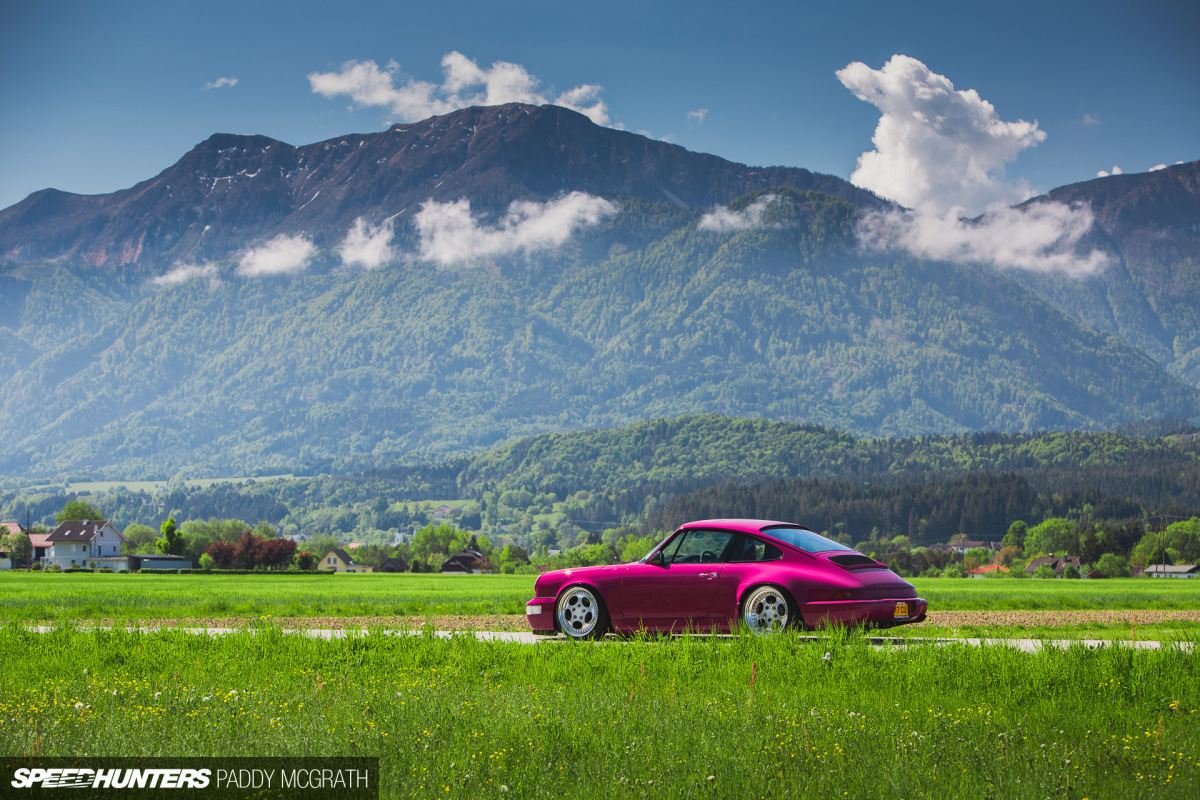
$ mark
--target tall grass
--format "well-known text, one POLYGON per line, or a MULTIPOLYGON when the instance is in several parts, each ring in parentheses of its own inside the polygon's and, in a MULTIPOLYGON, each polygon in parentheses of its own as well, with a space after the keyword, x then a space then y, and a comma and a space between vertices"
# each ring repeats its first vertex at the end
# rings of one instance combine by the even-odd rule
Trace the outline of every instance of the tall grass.
MULTIPOLYGON (((533 597, 533 576, 429 574, 280 575, 162 574, 47 574, 0 571, 0 620, 205 618, 274 616, 279 617, 422 616, 445 614, 524 614, 524 603, 533 597)), ((970 610, 1057 610, 1094 609, 1173 610, 1200 609, 1200 581, 1132 579, 1095 581, 916 579, 914 583, 933 611, 970 610)))
POLYGON ((185 634, 61 630, 39 636, 12 625, 0 632, 0 748, 7 755, 381 756, 387 797, 599 797, 798 796, 825 797, 1200 797, 1200 656, 1176 646, 1157 651, 1075 648, 1026 654, 1008 648, 922 645, 876 650, 854 633, 837 632, 825 641, 809 642, 793 637, 520 645, 426 636, 369 636, 329 642, 285 635, 271 626, 216 639, 185 634))

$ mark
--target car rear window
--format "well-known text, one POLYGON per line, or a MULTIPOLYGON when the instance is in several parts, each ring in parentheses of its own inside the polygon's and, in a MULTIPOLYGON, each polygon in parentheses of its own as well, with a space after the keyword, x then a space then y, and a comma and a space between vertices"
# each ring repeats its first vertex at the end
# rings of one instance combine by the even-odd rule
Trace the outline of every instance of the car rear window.
POLYGON ((800 528, 778 526, 763 528, 762 533, 771 536, 792 546, 809 553, 836 551, 853 551, 853 549, 809 530, 800 528))

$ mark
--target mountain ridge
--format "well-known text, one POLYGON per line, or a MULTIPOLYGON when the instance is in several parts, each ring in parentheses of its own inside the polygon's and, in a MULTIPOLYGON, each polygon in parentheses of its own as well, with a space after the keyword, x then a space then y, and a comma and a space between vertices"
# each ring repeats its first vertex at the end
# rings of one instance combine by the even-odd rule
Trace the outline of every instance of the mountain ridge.
POLYGON ((636 134, 599 127, 579 113, 556 106, 512 105, 470 108, 369 134, 350 134, 298 147, 260 135, 214 134, 157 175, 125 190, 99 195, 77 195, 46 188, 0 212, 0 260, 68 259, 99 266, 227 258, 257 239, 281 233, 307 232, 318 247, 332 245, 360 215, 372 222, 412 214, 420 203, 470 198, 477 210, 496 212, 514 200, 545 199, 576 190, 604 196, 622 195, 699 209, 723 204, 745 193, 770 186, 818 190, 865 207, 885 207, 889 204, 841 179, 792 167, 750 167, 636 134))

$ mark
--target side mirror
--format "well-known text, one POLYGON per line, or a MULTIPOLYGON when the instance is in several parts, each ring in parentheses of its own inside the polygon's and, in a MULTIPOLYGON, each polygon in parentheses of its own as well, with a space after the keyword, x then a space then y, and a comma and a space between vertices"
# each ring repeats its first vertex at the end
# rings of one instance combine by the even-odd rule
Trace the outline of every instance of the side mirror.
POLYGON ((663 552, 660 550, 653 554, 647 561, 647 563, 659 566, 665 566, 666 564, 665 558, 663 552))

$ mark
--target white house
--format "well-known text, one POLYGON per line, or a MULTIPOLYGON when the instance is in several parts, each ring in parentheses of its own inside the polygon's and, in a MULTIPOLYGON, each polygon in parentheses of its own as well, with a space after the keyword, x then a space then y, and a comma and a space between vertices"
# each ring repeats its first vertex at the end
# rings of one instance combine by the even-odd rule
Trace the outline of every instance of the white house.
POLYGON ((120 555, 121 545, 127 541, 121 532, 112 523, 105 520, 83 520, 81 521, 66 521, 59 525, 46 539, 51 548, 42 561, 43 565, 56 564, 63 568, 68 568, 74 565, 83 567, 87 559, 120 555))

